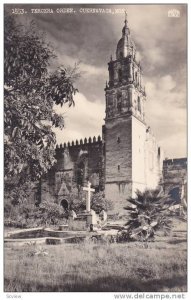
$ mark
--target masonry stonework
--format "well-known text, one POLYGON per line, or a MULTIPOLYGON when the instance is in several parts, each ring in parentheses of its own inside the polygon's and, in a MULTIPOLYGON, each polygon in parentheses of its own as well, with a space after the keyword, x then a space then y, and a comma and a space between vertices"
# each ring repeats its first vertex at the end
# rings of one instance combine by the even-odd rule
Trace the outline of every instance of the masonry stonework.
POLYGON ((113 208, 111 213, 116 213, 123 214, 126 203, 126 199, 135 195, 137 189, 143 191, 147 188, 156 188, 161 181, 163 176, 166 184, 166 188, 175 177, 185 175, 186 169, 184 162, 174 161, 163 161, 163 153, 161 149, 157 144, 156 140, 150 128, 146 123, 145 118, 145 110, 146 94, 143 82, 143 72, 142 67, 136 56, 136 47, 131 36, 127 20, 125 20, 125 24, 122 30, 122 36, 117 44, 116 55, 115 59, 111 58, 108 64, 109 79, 106 83, 105 92, 106 109, 105 112, 105 123, 102 127, 102 137, 86 139, 61 145, 56 147, 56 158, 57 162, 54 166, 42 181, 41 188, 41 198, 44 199, 50 196, 56 202, 62 204, 66 209, 69 198, 73 186, 82 187, 89 181, 96 192, 104 190, 106 198, 113 202, 113 208))
POLYGON ((187 181, 187 159, 185 158, 181 158, 177 159, 165 159, 163 162, 163 184, 165 192, 170 192, 173 197, 176 201, 179 201, 182 188, 182 187, 187 181))
POLYGON ((115 205, 113 210, 123 211, 127 198, 134 196, 137 189, 143 191, 146 187, 155 188, 158 184, 159 180, 162 174, 161 163, 161 153, 151 132, 145 121, 145 110, 146 94, 142 78, 143 73, 141 65, 136 58, 136 48, 131 36, 126 19, 125 24, 122 30, 122 36, 117 45, 116 55, 116 59, 111 58, 108 64, 109 77, 109 81, 105 89, 106 101, 105 136, 104 140, 105 144, 105 193, 108 198, 112 200, 115 205))

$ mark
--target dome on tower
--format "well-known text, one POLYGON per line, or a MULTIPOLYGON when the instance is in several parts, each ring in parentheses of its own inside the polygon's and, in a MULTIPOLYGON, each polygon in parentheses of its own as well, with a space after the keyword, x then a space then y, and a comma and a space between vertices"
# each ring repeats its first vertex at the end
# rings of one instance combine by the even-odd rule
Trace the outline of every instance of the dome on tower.
POLYGON ((135 45, 131 37, 129 28, 127 24, 127 20, 125 17, 125 24, 122 30, 122 38, 118 41, 116 53, 116 58, 118 59, 126 57, 130 55, 134 56, 134 55, 136 51, 135 45))

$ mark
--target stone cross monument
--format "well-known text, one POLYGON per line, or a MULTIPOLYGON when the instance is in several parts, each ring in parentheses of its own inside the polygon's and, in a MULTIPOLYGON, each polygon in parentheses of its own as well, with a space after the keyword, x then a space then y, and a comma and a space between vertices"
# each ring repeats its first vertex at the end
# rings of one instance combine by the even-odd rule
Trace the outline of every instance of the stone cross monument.
POLYGON ((83 190, 86 191, 87 191, 88 195, 87 193, 86 204, 86 211, 89 212, 90 212, 90 206, 91 192, 95 192, 95 189, 91 188, 91 184, 88 180, 87 186, 88 185, 87 187, 83 187, 83 190))

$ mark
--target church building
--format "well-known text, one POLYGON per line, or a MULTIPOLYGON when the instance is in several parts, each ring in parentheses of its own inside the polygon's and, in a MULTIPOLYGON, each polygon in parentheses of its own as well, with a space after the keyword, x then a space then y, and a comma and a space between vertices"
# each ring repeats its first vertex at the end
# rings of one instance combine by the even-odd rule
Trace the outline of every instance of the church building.
POLYGON ((69 204, 69 196, 74 185, 75 186, 81 187, 87 184, 87 180, 91 182, 91 186, 97 191, 104 191, 105 197, 113 202, 113 213, 123 213, 127 198, 135 195, 135 191, 138 189, 142 191, 148 188, 156 188, 159 183, 162 179, 163 163, 163 154, 161 149, 158 145, 150 127, 145 120, 145 112, 146 93, 143 83, 143 73, 141 65, 137 60, 136 55, 136 47, 131 36, 127 20, 125 18, 125 23, 122 29, 122 35, 117 45, 115 58, 111 58, 108 64, 108 81, 105 88, 105 123, 102 127, 102 137, 94 137, 82 140, 71 141, 60 145, 56 147, 56 156, 57 162, 42 181, 41 190, 41 200, 52 197, 54 201, 61 204, 64 208, 68 208, 69 204))
POLYGON ((163 159, 161 150, 158 146, 149 126, 145 123, 145 110, 146 94, 142 78, 143 74, 140 62, 136 60, 136 47, 131 36, 127 21, 125 19, 125 24, 122 30, 122 36, 117 45, 115 60, 111 59, 108 64, 109 76, 109 82, 105 89, 106 95, 106 111, 105 124, 103 128, 103 140, 105 151, 105 193, 107 197, 115 202, 115 206, 117 210, 123 208, 126 199, 130 196, 134 196, 136 190, 138 189, 142 191, 146 188, 154 188, 158 185, 162 172, 162 163, 163 159))

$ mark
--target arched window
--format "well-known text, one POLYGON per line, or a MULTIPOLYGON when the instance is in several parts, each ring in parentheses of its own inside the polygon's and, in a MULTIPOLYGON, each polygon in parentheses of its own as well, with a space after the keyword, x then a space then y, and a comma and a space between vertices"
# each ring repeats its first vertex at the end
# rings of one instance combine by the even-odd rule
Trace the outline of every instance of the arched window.
POLYGON ((78 165, 76 171, 76 179, 77 185, 78 185, 82 186, 84 181, 84 176, 85 164, 82 160, 78 165))
POLYGON ((138 98, 137 102, 138 108, 138 110, 141 114, 141 101, 139 95, 138 98))
POLYGON ((120 83, 122 80, 122 70, 120 68, 118 71, 118 79, 120 83))
POLYGON ((113 66, 111 66, 109 70, 109 74, 110 78, 109 77, 110 81, 112 81, 114 80, 114 73, 113 66))
POLYGON ((135 83, 137 84, 138 83, 138 79, 137 72, 135 72, 135 83))
POLYGON ((120 143, 121 141, 119 136, 117 139, 117 143, 120 143))
POLYGON ((63 208, 64 210, 68 210, 68 205, 69 207, 68 202, 66 199, 62 199, 64 200, 61 200, 60 204, 63 208))
POLYGON ((121 112, 122 104, 122 95, 120 91, 119 91, 117 95, 117 106, 118 112, 121 112))
POLYGON ((122 105, 121 102, 118 102, 117 106, 118 110, 119 114, 120 113, 122 109, 122 105))

